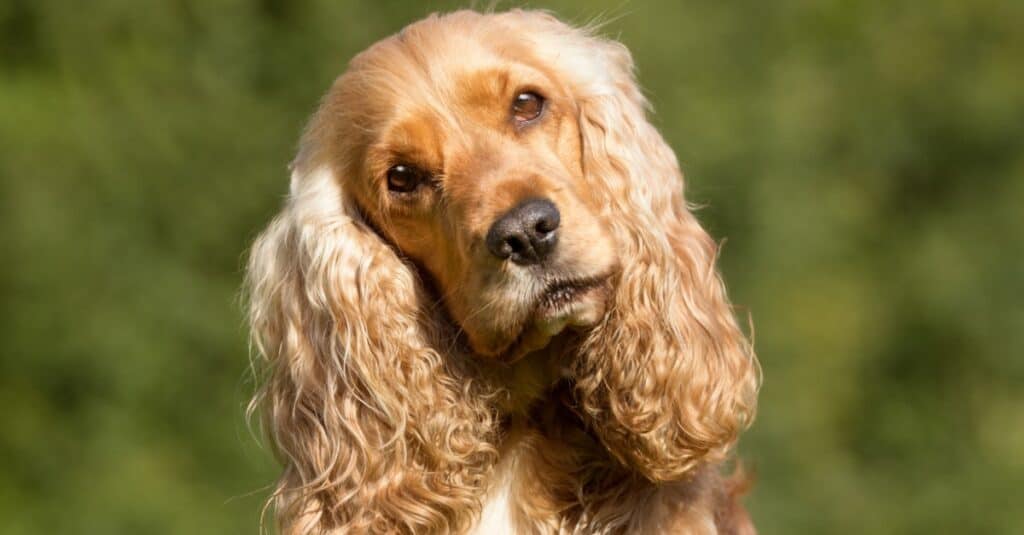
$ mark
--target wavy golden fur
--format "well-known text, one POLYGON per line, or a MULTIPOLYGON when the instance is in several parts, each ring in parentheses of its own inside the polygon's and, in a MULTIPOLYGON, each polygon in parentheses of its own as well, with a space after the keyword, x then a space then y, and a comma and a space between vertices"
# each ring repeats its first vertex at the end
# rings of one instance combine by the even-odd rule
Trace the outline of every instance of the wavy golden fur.
POLYGON ((254 346, 262 357, 262 386, 254 401, 284 470, 271 504, 282 533, 749 533, 753 531, 730 482, 719 475, 720 464, 754 415, 759 378, 757 361, 731 310, 715 266, 717 247, 687 207, 676 157, 646 118, 647 104, 635 81, 627 48, 539 12, 517 10, 493 15, 463 11, 419 21, 358 55, 328 92, 302 138, 285 207, 252 247, 247 283, 254 346), (557 210, 544 259, 507 253, 524 243, 492 240, 497 222, 536 198, 557 210))

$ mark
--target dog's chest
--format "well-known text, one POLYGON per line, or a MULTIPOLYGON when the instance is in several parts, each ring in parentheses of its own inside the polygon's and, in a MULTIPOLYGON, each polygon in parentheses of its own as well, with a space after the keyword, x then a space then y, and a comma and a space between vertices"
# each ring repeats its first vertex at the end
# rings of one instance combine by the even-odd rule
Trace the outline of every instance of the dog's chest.
POLYGON ((514 506, 512 498, 512 477, 505 477, 491 488, 483 507, 479 522, 470 533, 474 535, 511 535, 517 532, 513 528, 513 510, 514 506))
POLYGON ((494 471, 477 525, 469 533, 473 535, 513 535, 519 532, 515 527, 519 512, 517 506, 516 491, 518 472, 522 469, 523 441, 522 436, 513 436, 502 449, 501 459, 496 466, 494 471))

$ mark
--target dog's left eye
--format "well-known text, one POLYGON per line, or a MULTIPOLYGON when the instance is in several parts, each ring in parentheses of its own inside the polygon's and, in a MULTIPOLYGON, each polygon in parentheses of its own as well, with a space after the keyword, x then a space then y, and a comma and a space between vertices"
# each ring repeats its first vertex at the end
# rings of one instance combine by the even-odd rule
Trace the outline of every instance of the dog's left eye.
POLYGON ((522 92, 515 97, 512 107, 514 117, 518 122, 523 123, 529 122, 538 118, 543 113, 545 101, 543 97, 536 93, 532 92, 522 92))
POLYGON ((391 167, 387 172, 387 179, 388 189, 393 192, 400 193, 410 193, 416 190, 425 180, 426 174, 418 168, 402 164, 391 167))

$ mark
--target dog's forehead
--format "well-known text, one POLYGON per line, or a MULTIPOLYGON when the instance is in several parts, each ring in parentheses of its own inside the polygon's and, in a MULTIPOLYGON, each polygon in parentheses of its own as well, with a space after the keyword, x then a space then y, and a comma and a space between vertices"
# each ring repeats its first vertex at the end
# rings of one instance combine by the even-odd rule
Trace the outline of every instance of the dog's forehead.
MULTIPOLYGON (((355 58, 330 98, 342 112, 338 116, 352 120, 354 129, 370 134, 374 141, 407 144, 409 140, 430 137, 435 142, 459 142, 454 139, 438 140, 439 132, 431 136, 413 135, 431 130, 453 134, 463 132, 468 125, 502 128, 507 124, 507 111, 516 90, 554 88, 556 77, 541 65, 534 64, 532 56, 503 41, 497 44, 484 39, 482 33, 450 34, 441 39, 438 35, 403 32, 380 42, 355 58)), ((471 144, 473 139, 461 140, 471 144)))
POLYGON ((353 59, 326 96, 315 128, 308 131, 305 140, 318 140, 325 146, 333 146, 336 154, 346 153, 345 162, 359 161, 361 151, 383 138, 386 130, 411 117, 417 116, 449 132, 458 132, 473 116, 465 111, 501 112, 514 95, 511 91, 544 89, 543 82, 532 88, 529 81, 552 82, 547 86, 557 90, 571 107, 595 95, 610 94, 629 72, 628 54, 624 49, 590 36, 588 32, 571 28, 543 13, 519 12, 488 14, 459 12, 452 14, 432 17, 412 24, 397 34, 379 41, 353 59))
POLYGON ((494 84, 506 81, 498 77, 505 71, 533 67, 550 68, 553 64, 538 57, 540 35, 523 28, 512 28, 498 15, 460 16, 451 15, 442 17, 433 17, 411 24, 398 33, 380 41, 355 57, 349 65, 349 83, 372 80, 377 91, 411 100, 422 101, 427 95, 448 103, 479 96, 479 92, 460 91, 475 74, 488 73, 494 77, 494 84))

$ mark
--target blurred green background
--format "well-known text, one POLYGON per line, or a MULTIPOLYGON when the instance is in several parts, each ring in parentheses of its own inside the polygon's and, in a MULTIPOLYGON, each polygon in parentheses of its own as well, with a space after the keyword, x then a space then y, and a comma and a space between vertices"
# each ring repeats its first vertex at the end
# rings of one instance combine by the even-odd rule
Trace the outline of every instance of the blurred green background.
MULTIPOLYGON (((575 22, 610 17, 605 31, 633 49, 659 125, 684 165, 692 199, 706 206, 699 215, 717 238, 728 238, 721 262, 734 300, 752 314, 765 379, 758 422, 740 444, 760 478, 748 504, 763 533, 1022 533, 1024 526, 1024 305, 1024 2, 983 0, 887 1, 575 1, 535 3, 575 22)), ((298 132, 320 96, 355 52, 433 10, 449 10, 459 3, 402 1, 1 0, 0 5, 0 403, 0 515, 3 533, 256 533, 263 498, 278 470, 245 426, 243 407, 252 390, 243 321, 237 297, 246 247, 280 205, 298 132)))

